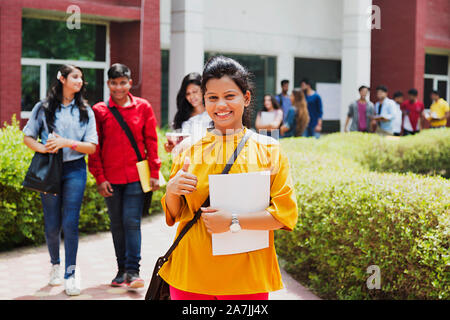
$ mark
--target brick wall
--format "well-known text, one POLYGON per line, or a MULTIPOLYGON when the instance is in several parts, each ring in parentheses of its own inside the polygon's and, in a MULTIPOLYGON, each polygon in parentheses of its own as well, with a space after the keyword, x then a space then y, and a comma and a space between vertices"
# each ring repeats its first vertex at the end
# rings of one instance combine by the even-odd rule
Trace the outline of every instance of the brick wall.
POLYGON ((425 41, 427 46, 431 47, 435 47, 444 48, 450 50, 450 0, 428 0, 426 12, 427 12, 425 41))
MULTIPOLYGON (((132 92, 147 99, 151 102, 159 123, 160 119, 161 97, 160 76, 161 78, 159 27, 159 0, 145 0, 144 39, 144 46, 142 64, 142 80, 139 84, 140 30, 141 0, 95 0, 93 1, 77 1, 76 4, 80 6, 81 13, 105 17, 112 20, 123 19, 129 21, 121 23, 115 22, 111 23, 110 37, 111 49, 111 62, 122 62, 130 66, 136 86, 133 88, 132 92)), ((73 4, 73 1, 65 0, 0 0, 0 123, 9 122, 14 112, 20 119, 21 103, 21 72, 22 8, 33 8, 39 10, 55 10, 65 12, 68 5, 73 4)), ((20 122, 23 126, 26 121, 20 122)))
POLYGON ((160 5, 159 0, 146 0, 144 11, 144 41, 142 68, 143 75, 141 87, 141 95, 149 100, 153 107, 158 124, 161 124, 161 59, 160 36, 160 5))
POLYGON ((152 106, 159 124, 161 123, 161 68, 160 45, 159 3, 159 0, 146 0, 144 11, 144 22, 142 58, 140 48, 140 22, 111 23, 110 37, 111 49, 111 64, 118 62, 125 64, 131 69, 134 84, 131 92, 135 95, 140 96, 148 100, 152 106), (139 66, 142 65, 142 70, 139 66))
MULTIPOLYGON (((373 88, 381 84, 386 85, 390 91, 390 96, 397 90, 405 92, 414 87, 419 91, 419 99, 423 99, 423 81, 425 53, 424 42, 426 11, 426 0, 374 0, 372 4, 377 5, 381 8, 381 30, 372 30, 372 40, 371 83, 373 88)), ((373 90, 371 99, 375 100, 375 90, 373 90)))
POLYGON ((16 118, 20 120, 21 102, 21 57, 22 23, 21 19, 22 15, 22 8, 16 4, 5 5, 3 2, 0 6, 0 116, 1 126, 6 121, 10 122, 12 115, 16 113, 16 118))

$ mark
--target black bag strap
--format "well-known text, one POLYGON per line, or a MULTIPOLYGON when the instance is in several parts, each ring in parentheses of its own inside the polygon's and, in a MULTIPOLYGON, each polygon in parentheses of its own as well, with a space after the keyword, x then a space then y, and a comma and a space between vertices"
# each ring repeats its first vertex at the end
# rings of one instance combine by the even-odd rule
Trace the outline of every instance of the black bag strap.
POLYGON ((144 160, 139 150, 138 146, 131 130, 116 107, 110 107, 109 102, 109 101, 106 103, 108 108, 114 116, 117 121, 127 136, 137 156, 139 162, 144 160))
POLYGON ((49 134, 51 133, 49 129, 49 127, 47 119, 44 108, 44 105, 42 101, 41 101, 39 105, 38 110, 36 113, 35 117, 35 121, 39 119, 39 115, 42 111, 43 115, 43 119, 42 120, 43 124, 40 126, 38 134, 38 136, 42 141, 42 131, 45 129, 48 133, 49 134))
MULTIPOLYGON (((193 220, 192 218, 182 230, 172 245, 167 252, 163 257, 163 262, 166 262, 181 240, 184 236, 189 230, 197 221, 200 217, 202 212, 201 208, 195 213, 193 220)), ((231 156, 221 174, 228 174, 237 157, 241 151, 252 134, 250 130, 249 129, 241 140, 234 152, 232 156, 231 156)), ((209 207, 210 202, 209 194, 207 198, 201 207, 209 207)))

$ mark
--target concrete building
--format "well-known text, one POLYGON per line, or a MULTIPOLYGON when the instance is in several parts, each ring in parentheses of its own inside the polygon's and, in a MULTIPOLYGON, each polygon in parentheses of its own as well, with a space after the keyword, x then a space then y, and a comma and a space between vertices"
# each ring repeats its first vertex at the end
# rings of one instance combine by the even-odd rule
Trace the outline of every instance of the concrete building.
POLYGON ((309 78, 324 100, 324 130, 330 132, 342 129, 349 103, 358 97, 357 88, 363 84, 374 87, 380 84, 388 85, 391 93, 416 87, 429 107, 428 94, 431 89, 439 89, 444 98, 449 98, 450 66, 450 2, 446 0, 271 0, 96 0, 92 1, 40 0, 1 0, 0 5, 0 121, 9 121, 14 112, 25 120, 33 103, 44 96, 55 66, 69 60, 88 70, 90 104, 108 96, 105 71, 110 64, 119 61, 130 65, 136 85, 131 92, 149 99, 162 126, 170 123, 176 110, 175 99, 182 77, 189 72, 201 72, 205 59, 216 54, 226 54, 240 61, 256 75, 257 107, 262 107, 262 96, 266 93, 279 94, 281 79, 291 80, 290 88, 298 87, 302 78, 309 78), (81 16, 81 30, 71 30, 64 27, 70 14, 65 13, 70 5, 78 5, 81 16), (75 43, 88 43, 69 54, 64 47, 48 52, 48 43, 56 43, 57 38, 70 39, 75 43), (37 32, 43 30, 60 30, 57 32, 37 32))

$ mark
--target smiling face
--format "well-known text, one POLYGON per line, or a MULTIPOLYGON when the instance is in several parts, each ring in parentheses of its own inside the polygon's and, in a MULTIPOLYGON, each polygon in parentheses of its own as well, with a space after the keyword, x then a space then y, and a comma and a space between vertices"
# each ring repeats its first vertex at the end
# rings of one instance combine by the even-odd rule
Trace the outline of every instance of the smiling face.
POLYGON ((251 94, 249 90, 244 94, 241 90, 231 78, 227 76, 224 76, 219 79, 212 78, 206 83, 205 98, 205 104, 206 110, 213 121, 216 129, 225 134, 227 130, 235 130, 243 128, 243 120, 242 120, 244 109, 249 106, 251 99, 251 94))
POLYGON ((107 83, 110 91, 111 97, 112 97, 114 101, 120 101, 124 100, 127 96, 132 85, 132 80, 127 78, 128 77, 121 77, 117 78, 109 79, 107 83))
POLYGON ((201 87, 196 84, 192 83, 187 86, 186 91, 186 99, 194 108, 202 105, 202 96, 201 87))
POLYGON ((75 68, 67 75, 66 79, 63 75, 60 79, 60 80, 63 85, 64 89, 70 92, 76 93, 80 91, 82 87, 84 82, 83 78, 82 73, 79 69, 75 68))

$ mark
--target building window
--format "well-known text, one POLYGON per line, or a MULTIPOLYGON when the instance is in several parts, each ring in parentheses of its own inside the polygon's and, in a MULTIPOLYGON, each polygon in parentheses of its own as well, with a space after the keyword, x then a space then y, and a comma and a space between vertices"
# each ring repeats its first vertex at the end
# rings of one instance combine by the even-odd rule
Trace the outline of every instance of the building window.
POLYGON ((449 60, 448 56, 444 55, 443 55, 426 54, 425 63, 425 73, 428 74, 444 75, 448 75, 448 70, 449 60))
POLYGON ((430 95, 432 90, 437 90, 443 99, 447 100, 450 95, 450 70, 449 65, 450 55, 444 55, 426 54, 425 63, 424 88, 424 101, 425 107, 429 108, 432 102, 430 95))
POLYGON ((295 58, 294 75, 294 87, 299 87, 300 83, 303 78, 308 78, 311 82, 312 88, 315 89, 318 82, 325 83, 341 83, 341 60, 312 59, 308 58, 295 58))
POLYGON ((21 98, 22 111, 31 112, 32 109, 35 103, 40 100, 40 67, 31 65, 22 65, 22 100, 21 98))
POLYGON ((244 66, 254 75, 255 85, 255 90, 254 111, 252 114, 252 123, 254 123, 258 111, 263 108, 264 95, 267 94, 276 95, 276 57, 255 55, 231 54, 212 52, 205 52, 205 63, 210 57, 221 54, 236 60, 244 66))
POLYGON ((22 109, 21 118, 28 118, 33 107, 38 101, 45 98, 49 87, 56 79, 56 74, 59 67, 64 64, 73 64, 83 69, 84 77, 87 83, 86 97, 90 105, 106 99, 109 94, 106 84, 107 72, 109 65, 108 48, 107 44, 109 25, 105 23, 100 24, 82 23, 81 29, 68 30, 65 21, 29 18, 25 17, 22 20, 22 109))
MULTIPOLYGON (((294 87, 299 87, 302 79, 306 78, 310 80, 312 88, 316 91, 318 83, 331 84, 337 84, 341 82, 341 61, 339 60, 316 59, 306 58, 295 58, 294 75, 294 87)), ((332 116, 340 113, 339 112, 340 104, 340 97, 330 99, 334 101, 338 100, 336 105, 328 105, 324 102, 323 111, 324 109, 324 117, 322 131, 327 133, 332 132, 336 132, 340 130, 340 121, 338 116, 332 116)), ((326 100, 330 100, 328 96, 326 100)), ((336 91, 336 90, 330 92, 332 93, 336 91)), ((332 97, 337 96, 333 94, 332 97)))

